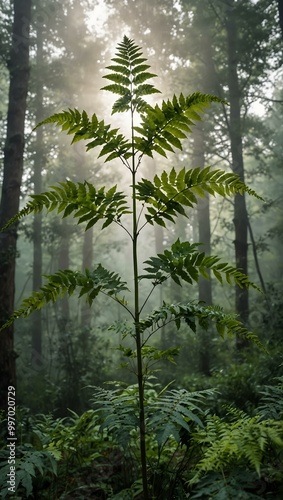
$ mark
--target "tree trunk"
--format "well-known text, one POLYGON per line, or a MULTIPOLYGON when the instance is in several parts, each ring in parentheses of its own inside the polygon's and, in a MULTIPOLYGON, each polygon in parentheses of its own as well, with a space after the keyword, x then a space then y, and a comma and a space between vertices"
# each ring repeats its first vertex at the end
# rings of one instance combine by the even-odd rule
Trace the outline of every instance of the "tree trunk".
MULTIPOLYGON (((200 60, 202 63, 200 67, 199 82, 198 88, 204 93, 208 93, 219 94, 219 85, 214 65, 213 38, 211 34, 211 19, 209 13, 203 4, 200 1, 197 5, 195 20, 196 29, 201 33, 201 42, 199 46, 200 60)), ((210 213, 210 201, 209 196, 207 193, 205 198, 199 198, 197 209, 198 233, 198 241, 201 243, 200 250, 205 252, 207 256, 211 254, 211 236, 210 213)), ((205 156, 206 150, 204 125, 201 123, 194 128, 193 133, 193 167, 205 168, 205 156)), ((205 375, 210 375, 212 342, 211 341, 211 331, 207 331, 203 329, 200 332, 199 369, 205 375)), ((204 302, 208 305, 212 305, 212 286, 211 281, 200 277, 198 285, 199 300, 204 302)))
MULTIPOLYGON (((67 219, 63 219, 61 225, 61 241, 60 245, 58 261, 58 265, 59 269, 64 270, 69 269, 70 265, 70 228, 66 220, 67 219)), ((65 295, 60 302, 60 310, 59 319, 60 335, 64 337, 65 332, 66 333, 70 317, 69 298, 65 295)))
MULTIPOLYGON (((164 242, 163 244, 164 236, 164 230, 162 226, 156 224, 155 223, 154 228, 155 250, 156 254, 162 254, 164 251, 164 242)), ((168 348, 167 344, 166 335, 166 330, 165 326, 161 326, 161 349, 165 350, 166 349, 168 348)), ((161 306, 163 302, 163 287, 159 285, 159 305, 161 306)))
MULTIPOLYGON (((36 291, 42 286, 42 213, 34 215, 33 230, 33 290, 36 291)), ((43 53, 43 40, 42 25, 39 23, 37 30, 36 51, 37 49, 36 58, 36 124, 43 120, 43 82, 42 75, 43 53)), ((42 364, 42 310, 34 311, 32 318, 32 366, 39 369, 42 364)), ((35 153, 33 183, 34 181, 34 194, 40 194, 42 191, 42 169, 44 164, 43 141, 43 129, 40 127, 36 129, 36 136, 35 153)))
MULTIPOLYGON (((21 182, 22 182, 24 142, 24 128, 29 76, 29 35, 31 12, 31 0, 14 0, 14 15, 12 44, 8 66, 10 74, 10 80, 7 125, 7 134, 4 151, 4 167, 2 193, 0 209, 0 228, 19 211, 19 207, 21 182)), ((0 235, 0 324, 3 324, 13 311, 14 305, 16 253, 17 247, 17 229, 15 225, 0 235)), ((0 337, 0 409, 7 409, 7 389, 9 385, 16 386, 16 377, 14 343, 13 338, 14 330, 13 325, 1 332, 0 337)))
MULTIPOLYGON (((237 29, 234 10, 234 0, 227 0, 226 20, 228 59, 228 80, 230 111, 230 116, 229 131, 231 144, 232 166, 234 173, 238 174, 244 183, 245 178, 244 174, 243 151, 241 129, 241 105, 240 101, 241 97, 238 78, 237 63, 237 29)), ((247 274, 248 270, 248 220, 245 197, 237 194, 234 201, 235 253, 236 266, 247 274)), ((236 286, 236 311, 241 321, 246 325, 248 320, 249 310, 249 304, 248 289, 242 289, 236 286)), ((237 345, 239 349, 246 346, 246 342, 238 338, 237 345)))
POLYGON ((281 32, 281 36, 283 41, 283 0, 278 0, 278 7, 279 17, 279 21, 281 32))
MULTIPOLYGON (((204 251, 207 255, 211 255, 211 239, 210 216, 210 208, 209 197, 207 194, 204 198, 200 198, 197 207, 198 229, 198 240, 201 244, 200 251, 204 251)), ((200 372, 206 375, 210 375, 211 355, 211 332, 202 329, 200 333, 200 337, 199 366, 200 372)), ((204 132, 202 126, 198 126, 194 130, 193 163, 194 167, 204 168, 205 164, 205 149, 204 132)), ((211 281, 200 277, 198 285, 199 296, 199 300, 204 302, 208 305, 212 305, 212 292, 211 281)))
MULTIPOLYGON (((89 336, 91 325, 92 308, 83 300, 81 307, 81 325, 82 329, 81 338, 81 346, 83 354, 87 354, 89 346, 89 336)), ((84 235, 83 248, 83 262, 82 266, 83 268, 83 272, 87 269, 92 269, 93 257, 93 228, 91 228, 86 231, 84 235)))

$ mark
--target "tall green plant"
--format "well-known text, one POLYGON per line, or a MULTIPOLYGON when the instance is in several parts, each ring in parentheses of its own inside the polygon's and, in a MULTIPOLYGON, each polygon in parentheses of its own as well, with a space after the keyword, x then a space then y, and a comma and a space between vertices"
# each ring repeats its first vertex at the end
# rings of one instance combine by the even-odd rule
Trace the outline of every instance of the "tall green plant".
MULTIPOLYGON (((178 241, 163 253, 148 259, 141 275, 139 269, 138 252, 140 239, 146 226, 158 224, 165 227, 168 221, 174 224, 179 214, 186 216, 186 210, 197 204, 198 196, 203 197, 207 194, 225 196, 247 193, 257 197, 255 192, 246 186, 237 175, 209 168, 172 170, 155 176, 153 180, 137 179, 137 173, 145 156, 152 157, 156 154, 166 158, 167 153, 182 149, 182 141, 186 139, 195 121, 200 120, 200 114, 212 102, 224 103, 220 98, 197 92, 186 97, 182 94, 154 106, 147 104, 145 96, 160 92, 147 81, 156 76, 148 71, 150 67, 143 56, 140 48, 131 40, 125 36, 117 48, 117 53, 108 69, 109 73, 105 76, 111 83, 102 89, 119 96, 113 105, 112 113, 125 113, 129 120, 131 133, 129 138, 96 116, 70 109, 54 115, 39 124, 55 123, 73 137, 72 143, 83 140, 87 141, 86 150, 101 148, 98 157, 105 157, 106 163, 118 158, 128 172, 131 195, 129 203, 126 195, 114 186, 107 190, 103 187, 98 188, 88 182, 74 183, 68 180, 39 195, 33 195, 31 201, 7 224, 12 225, 27 214, 41 212, 44 207, 49 212, 55 210, 64 217, 72 214, 80 224, 86 224, 86 230, 103 220, 102 229, 114 223, 124 230, 131 243, 132 251, 133 304, 126 302, 122 294, 128 289, 127 283, 116 273, 106 269, 100 264, 93 270, 86 269, 84 273, 70 270, 61 270, 53 275, 46 276, 47 280, 40 290, 24 300, 20 309, 15 312, 3 328, 21 316, 25 317, 50 302, 78 290, 80 297, 85 296, 89 306, 100 292, 119 304, 127 311, 132 325, 124 330, 135 340, 136 351, 124 349, 124 354, 135 359, 138 390, 138 417, 143 499, 150 498, 147 470, 145 401, 144 392, 151 361, 165 357, 170 358, 174 354, 172 350, 160 351, 150 346, 149 340, 163 325, 174 322, 178 330, 182 320, 195 332, 197 320, 205 329, 213 320, 220 335, 224 335, 225 331, 255 340, 255 336, 246 330, 234 316, 226 315, 220 307, 213 307, 191 302, 184 304, 165 304, 145 317, 142 313, 151 293, 171 277, 180 286, 182 281, 192 284, 197 282, 200 276, 208 277, 208 269, 221 284, 224 278, 229 284, 235 283, 241 287, 255 286, 241 271, 223 262, 216 256, 207 256, 198 250, 198 244, 178 241), (140 298, 140 285, 143 280, 149 281, 150 291, 145 301, 140 298), (128 230, 125 220, 129 213, 132 218, 132 230, 128 230)), ((185 412, 184 428, 189 414, 185 412)))

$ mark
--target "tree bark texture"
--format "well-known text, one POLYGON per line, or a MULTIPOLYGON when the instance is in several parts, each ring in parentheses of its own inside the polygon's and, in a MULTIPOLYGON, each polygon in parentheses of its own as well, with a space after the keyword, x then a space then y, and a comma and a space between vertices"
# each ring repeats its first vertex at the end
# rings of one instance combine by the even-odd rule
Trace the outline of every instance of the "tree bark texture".
MULTIPOLYGON (((228 81, 230 110, 229 131, 231 144, 232 166, 234 173, 238 174, 242 181, 245 182, 243 155, 241 124, 241 96, 238 77, 238 70, 237 66, 238 62, 237 51, 237 29, 234 10, 234 0, 227 0, 226 21, 228 60, 228 81)), ((247 274, 248 270, 248 220, 245 197, 237 194, 234 201, 235 253, 236 266, 247 274)), ((241 321, 245 324, 247 324, 249 313, 249 302, 248 289, 242 289, 236 286, 236 311, 241 321)), ((238 338, 237 343, 239 348, 243 347, 245 344, 238 338)))
MULTIPOLYGON (((7 121, 7 135, 4 150, 4 166, 2 192, 0 208, 0 227, 4 226, 6 222, 18 212, 19 206, 23 167, 24 137, 24 129, 26 106, 29 78, 29 36, 31 12, 31 0, 14 0, 14 19, 12 33, 12 43, 8 66, 10 77, 9 97, 7 121)), ((14 285, 17 245, 17 227, 13 226, 3 232, 0 236, 0 325, 4 323, 13 311, 14 305, 15 283, 14 285)), ((10 326, 0 333, 0 409, 7 409, 7 386, 16 384, 16 355, 14 351, 13 341, 14 327, 10 326)))

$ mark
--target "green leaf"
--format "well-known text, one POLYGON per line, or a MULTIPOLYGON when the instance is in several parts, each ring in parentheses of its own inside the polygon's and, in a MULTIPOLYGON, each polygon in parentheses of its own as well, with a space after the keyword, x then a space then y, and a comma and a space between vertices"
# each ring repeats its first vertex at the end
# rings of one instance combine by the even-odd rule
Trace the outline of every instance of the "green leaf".
POLYGON ((59 186, 53 186, 50 190, 39 195, 31 195, 32 199, 14 218, 10 220, 2 230, 12 225, 23 217, 31 213, 40 213, 45 207, 49 212, 56 209, 58 214, 64 209, 64 218, 72 213, 74 217, 79 217, 84 214, 83 218, 79 219, 79 224, 92 218, 93 224, 102 219, 106 219, 107 225, 116 220, 120 220, 121 216, 130 213, 129 209, 126 202, 126 196, 121 192, 117 192, 115 186, 105 194, 105 186, 98 191, 89 182, 79 183, 76 184, 69 181, 59 183, 59 186))
POLYGON ((129 86, 131 82, 130 83, 130 79, 126 76, 122 75, 119 73, 113 73, 111 74, 102 76, 104 77, 102 78, 108 79, 115 82, 116 83, 123 86, 123 90, 125 87, 125 86, 129 86))
POLYGON ((93 271, 86 270, 85 274, 69 270, 59 271, 53 275, 44 275, 49 280, 41 287, 39 292, 35 292, 28 298, 23 300, 20 309, 16 310, 4 325, 0 328, 0 332, 15 321, 19 317, 26 317, 50 302, 54 302, 66 295, 71 295, 76 288, 79 292, 79 297, 86 295, 86 299, 90 306, 100 291, 111 297, 115 297, 119 292, 127 290, 126 283, 122 281, 118 274, 109 271, 99 264, 93 271))
POLYGON ((103 87, 102 90, 106 90, 121 96, 114 104, 112 108, 112 114, 119 112, 123 112, 132 109, 136 110, 141 113, 147 109, 148 105, 141 97, 150 94, 160 92, 149 84, 144 84, 145 81, 156 76, 156 75, 147 71, 150 66, 144 63, 146 59, 141 57, 142 53, 141 49, 128 37, 124 36, 123 40, 117 47, 116 57, 111 60, 116 63, 107 67, 113 72, 103 77, 114 82, 114 84, 103 87))
POLYGON ((113 85, 108 85, 101 88, 101 90, 105 90, 110 92, 113 93, 118 94, 123 96, 128 94, 129 93, 128 88, 120 84, 111 84, 113 85))
POLYGON ((139 72, 133 79, 133 83, 136 85, 138 85, 142 83, 147 80, 157 76, 156 74, 145 72, 139 72))
MULTIPOLYGON (((218 257, 214 256, 206 256, 202 253, 196 251, 196 244, 191 244, 188 242, 181 243, 179 239, 172 245, 170 250, 165 250, 163 254, 158 254, 157 257, 152 257, 144 262, 149 266, 144 269, 151 277, 148 278, 147 274, 140 275, 139 279, 152 279, 153 274, 157 272, 162 275, 163 281, 171 277, 177 284, 181 284, 180 279, 189 283, 198 282, 200 274, 209 279, 209 270, 211 270, 220 283, 224 282, 222 276, 224 275, 227 281, 232 280, 241 287, 252 287, 259 291, 260 290, 253 282, 249 281, 248 277, 238 269, 225 263, 220 263, 218 257)), ((158 215, 150 215, 149 222, 153 220, 159 224, 158 215)))
MULTIPOLYGON (((178 149, 182 149, 180 138, 184 140, 191 131, 191 126, 193 122, 200 119, 199 113, 212 102, 217 102, 226 103, 221 98, 207 94, 195 93, 185 97, 181 93, 178 99, 175 95, 172 100, 163 101, 161 107, 157 105, 154 107, 148 107, 147 112, 142 115, 142 122, 138 132, 143 136, 143 141, 140 145, 139 150, 144 154, 151 156, 153 150, 164 156, 164 149, 168 149, 169 144, 178 149), (164 146, 167 142, 167 148, 164 146)), ((141 85, 139 88, 139 95, 145 95, 157 91, 151 86, 141 85)))
MULTIPOLYGON (((184 206, 192 207, 198 203, 197 195, 203 197, 208 193, 213 195, 218 194, 224 197, 232 195, 247 193, 261 199, 256 193, 243 183, 237 175, 233 173, 227 173, 221 170, 211 170, 209 166, 202 170, 198 168, 189 170, 183 168, 178 174, 173 166, 169 174, 164 170, 160 176, 155 175, 154 179, 154 183, 149 183, 147 179, 143 179, 136 184, 137 198, 146 204, 147 210, 151 216, 146 216, 147 222, 151 224, 154 222, 154 217, 148 208, 154 207, 156 216, 160 218, 166 218, 166 214, 170 214, 174 219, 178 214, 187 215, 183 207, 184 206)), ((217 276, 217 271, 215 268, 215 276, 217 276)), ((227 276, 228 281, 230 276, 227 276)))
POLYGON ((141 96, 150 95, 155 93, 159 93, 161 92, 152 85, 148 84, 143 84, 137 86, 134 92, 135 96, 141 96))

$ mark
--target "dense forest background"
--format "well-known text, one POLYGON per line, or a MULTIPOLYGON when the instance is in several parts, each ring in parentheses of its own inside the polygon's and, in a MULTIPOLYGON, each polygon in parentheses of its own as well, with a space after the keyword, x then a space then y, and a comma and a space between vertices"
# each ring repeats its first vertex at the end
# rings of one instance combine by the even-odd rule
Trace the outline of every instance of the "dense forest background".
MULTIPOLYGON (((283 143, 282 2, 266 0, 204 0, 148 1, 76 0, 0 1, 0 13, 0 132, 1 150, 0 181, 3 186, 0 215, 1 226, 25 204, 31 194, 37 194, 66 179, 76 182, 88 181, 99 187, 116 184, 127 190, 119 163, 106 164, 78 143, 71 146, 69 137, 49 125, 32 131, 36 124, 50 115, 68 108, 77 108, 104 118, 127 133, 117 116, 111 117, 111 102, 107 93, 99 90, 106 84, 103 76, 118 43, 125 34, 142 47, 162 93, 149 97, 152 104, 181 92, 185 95, 198 91, 213 94, 227 101, 229 106, 212 104, 202 122, 196 125, 183 147, 174 157, 168 154, 168 167, 177 169, 209 166, 236 173, 265 200, 237 195, 231 199, 207 196, 189 213, 189 219, 180 217, 175 225, 149 227, 143 238, 139 258, 141 263, 154 253, 161 253, 177 239, 200 242, 203 250, 241 268, 264 292, 222 285, 214 280, 201 279, 195 286, 166 283, 159 295, 153 295, 147 303, 146 312, 161 305, 163 301, 181 302, 192 300, 221 305, 227 312, 236 313, 245 326, 257 334, 267 352, 239 338, 220 338, 212 328, 205 330, 199 327, 197 333, 183 326, 176 332, 168 325, 154 341, 162 350, 182 346, 175 364, 161 361, 161 369, 155 373, 157 384, 194 391, 215 388, 220 392, 211 404, 212 410, 223 416, 224 406, 231 405, 253 416, 267 385, 275 386, 283 375, 283 288, 282 238, 283 234, 283 180, 282 171, 283 143), (11 164, 11 142, 18 134, 21 139, 15 155, 17 162, 23 149, 23 165, 17 164, 14 178, 4 181, 11 164), (11 103, 18 100, 22 91, 22 100, 18 106, 24 118, 24 137, 18 119, 13 130, 11 103), (10 89, 18 78, 18 86, 13 97, 10 89), (15 12, 19 14, 19 33, 15 24, 15 12)), ((60 419, 69 415, 69 409, 79 414, 89 411, 92 386, 102 386, 105 382, 118 380, 126 384, 136 383, 130 371, 116 368, 123 362, 122 351, 116 348, 122 343, 123 329, 113 331, 109 325, 124 323, 123 311, 99 296, 90 309, 83 299, 73 296, 49 305, 1 333, 0 349, 1 381, 1 408, 5 410, 7 385, 15 385, 17 389, 17 405, 27 409, 29 417, 41 413, 60 419)), ((22 220, 13 234, 2 233, 0 245, 0 302, 1 324, 32 290, 38 290, 44 281, 41 275, 54 273, 59 269, 90 269, 99 263, 120 274, 126 280, 130 279, 129 248, 118 228, 107 232, 97 226, 86 231, 73 219, 43 212, 22 220)), ((151 179, 164 168, 163 157, 147 158, 139 175, 151 179)))

